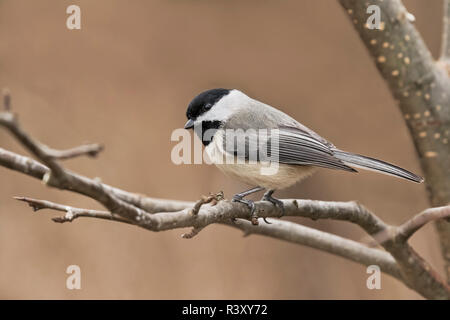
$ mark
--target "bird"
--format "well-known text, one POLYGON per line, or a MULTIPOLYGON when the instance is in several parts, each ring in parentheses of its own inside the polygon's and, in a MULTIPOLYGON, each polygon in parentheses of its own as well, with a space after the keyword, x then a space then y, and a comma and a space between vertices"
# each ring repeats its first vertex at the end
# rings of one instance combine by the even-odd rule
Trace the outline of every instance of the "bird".
POLYGON ((423 178, 396 165, 377 159, 341 150, 315 132, 280 110, 250 97, 238 89, 217 88, 204 91, 197 95, 188 105, 186 113, 187 121, 183 129, 192 129, 202 142, 210 159, 219 169, 232 178, 251 186, 252 188, 234 195, 231 201, 246 204, 250 209, 253 224, 258 224, 254 201, 244 198, 248 195, 265 190, 262 201, 268 201, 281 209, 281 217, 284 213, 284 206, 282 201, 273 197, 275 191, 289 187, 311 175, 319 168, 335 169, 355 173, 357 168, 369 170, 398 177, 418 183, 424 182, 423 178), (235 137, 228 139, 230 135, 237 132, 244 135, 244 148, 237 146, 235 137), (274 174, 262 174, 262 168, 274 163, 278 166, 274 174), (265 132, 272 131, 276 132, 276 140, 269 134, 258 135, 258 131, 265 132))

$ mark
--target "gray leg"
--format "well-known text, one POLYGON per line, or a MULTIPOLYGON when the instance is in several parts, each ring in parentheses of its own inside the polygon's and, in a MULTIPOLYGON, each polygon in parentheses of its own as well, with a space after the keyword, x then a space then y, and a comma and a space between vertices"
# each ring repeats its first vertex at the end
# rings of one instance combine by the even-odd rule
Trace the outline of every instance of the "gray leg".
POLYGON ((250 208, 251 216, 251 220, 252 224, 257 225, 258 223, 257 218, 258 218, 255 212, 255 206, 254 201, 250 200, 242 199, 246 196, 266 189, 258 186, 249 190, 239 193, 233 196, 232 200, 233 202, 237 202, 245 204, 250 208))
POLYGON ((281 213, 282 212, 280 217, 284 216, 285 210, 283 202, 277 199, 272 197, 272 195, 275 191, 273 188, 272 190, 268 190, 263 196, 262 200, 264 201, 268 201, 277 206, 281 209, 281 213))
POLYGON ((243 198, 244 197, 253 193, 255 193, 266 189, 262 187, 257 187, 253 188, 249 190, 239 193, 238 193, 233 196, 233 200, 237 201, 238 202, 237 200, 242 200, 243 198))

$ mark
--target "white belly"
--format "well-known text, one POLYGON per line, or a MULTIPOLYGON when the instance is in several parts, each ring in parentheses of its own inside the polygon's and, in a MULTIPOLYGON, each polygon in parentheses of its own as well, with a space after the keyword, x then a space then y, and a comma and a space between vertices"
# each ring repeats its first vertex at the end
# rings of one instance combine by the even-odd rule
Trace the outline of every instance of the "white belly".
POLYGON ((259 162, 255 163, 237 163, 236 158, 233 157, 226 159, 222 146, 221 134, 217 133, 210 144, 205 149, 212 163, 213 163, 223 172, 227 175, 251 186, 260 186, 269 189, 281 189, 289 187, 314 173, 315 168, 311 166, 292 165, 282 164, 278 164, 278 168, 274 174, 263 175, 261 169, 268 166, 268 164, 263 164, 259 162))
POLYGON ((277 173, 272 175, 262 175, 260 170, 262 166, 259 164, 218 164, 217 167, 227 175, 252 186, 260 186, 269 189, 283 189, 289 187, 314 173, 314 167, 308 166, 291 165, 281 164, 279 165, 277 173))

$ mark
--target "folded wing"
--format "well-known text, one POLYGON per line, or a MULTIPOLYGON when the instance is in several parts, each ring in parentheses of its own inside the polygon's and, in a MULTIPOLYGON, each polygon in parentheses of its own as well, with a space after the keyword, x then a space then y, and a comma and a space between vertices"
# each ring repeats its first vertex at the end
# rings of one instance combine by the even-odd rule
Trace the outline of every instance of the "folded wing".
POLYGON ((263 161, 276 161, 283 164, 300 165, 309 165, 332 169, 336 169, 355 172, 356 170, 348 166, 342 161, 334 156, 332 149, 330 148, 331 144, 327 145, 321 137, 321 141, 307 132, 301 129, 293 127, 281 127, 274 130, 254 130, 230 131, 225 133, 224 145, 224 149, 227 153, 232 154, 239 159, 263 161))

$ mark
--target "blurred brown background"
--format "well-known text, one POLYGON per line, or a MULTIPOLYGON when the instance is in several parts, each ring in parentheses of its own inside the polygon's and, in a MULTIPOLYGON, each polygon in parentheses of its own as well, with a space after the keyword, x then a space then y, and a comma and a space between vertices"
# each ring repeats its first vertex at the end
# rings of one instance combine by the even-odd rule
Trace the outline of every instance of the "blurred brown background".
MULTIPOLYGON (((95 160, 84 158, 66 163, 69 168, 91 177, 100 177, 108 184, 158 197, 194 200, 203 194, 223 190, 228 197, 246 187, 229 180, 213 167, 205 165, 176 166, 170 161, 171 131, 184 125, 186 104, 199 92, 214 87, 237 88, 258 99, 278 107, 318 132, 343 149, 381 158, 420 173, 418 162, 406 128, 394 102, 347 17, 336 1, 288 0, 219 1, 181 0, 142 1, 108 0, 65 1, 59 0, 1 0, 0 5, 0 87, 10 87, 14 111, 20 114, 22 125, 38 139, 56 148, 66 148, 86 142, 102 142, 107 149, 95 160), (66 7, 71 4, 80 5, 82 14, 82 29, 74 32, 66 28, 66 7)), ((219 299, 223 298, 280 299, 328 298, 400 299, 421 297, 390 276, 382 275, 382 290, 368 290, 366 268, 353 262, 308 248, 258 236, 244 238, 239 231, 223 226, 209 226, 192 240, 180 239, 183 230, 155 233, 122 224, 80 219, 71 224, 55 224, 50 219, 54 212, 32 213, 24 204, 11 200, 14 195, 24 195, 82 207, 99 208, 93 201, 76 195, 47 188, 38 181, 0 167, 0 298, 58 298, 219 299), (66 266, 79 264, 82 274, 82 290, 66 290, 66 266)), ((389 223, 398 224, 427 206, 425 186, 365 171, 358 175, 323 170, 300 185, 281 192, 277 196, 343 201, 359 200, 389 223)), ((410 1, 404 3, 417 18, 416 24, 435 56, 439 48, 441 20, 441 1, 410 1)), ((411 244, 441 273, 442 269, 438 240, 432 225, 415 234, 411 244)), ((364 234, 356 226, 346 223, 297 219, 299 223, 359 240, 364 234)), ((0 134, 0 146, 21 153, 25 151, 2 130, 0 134)))

